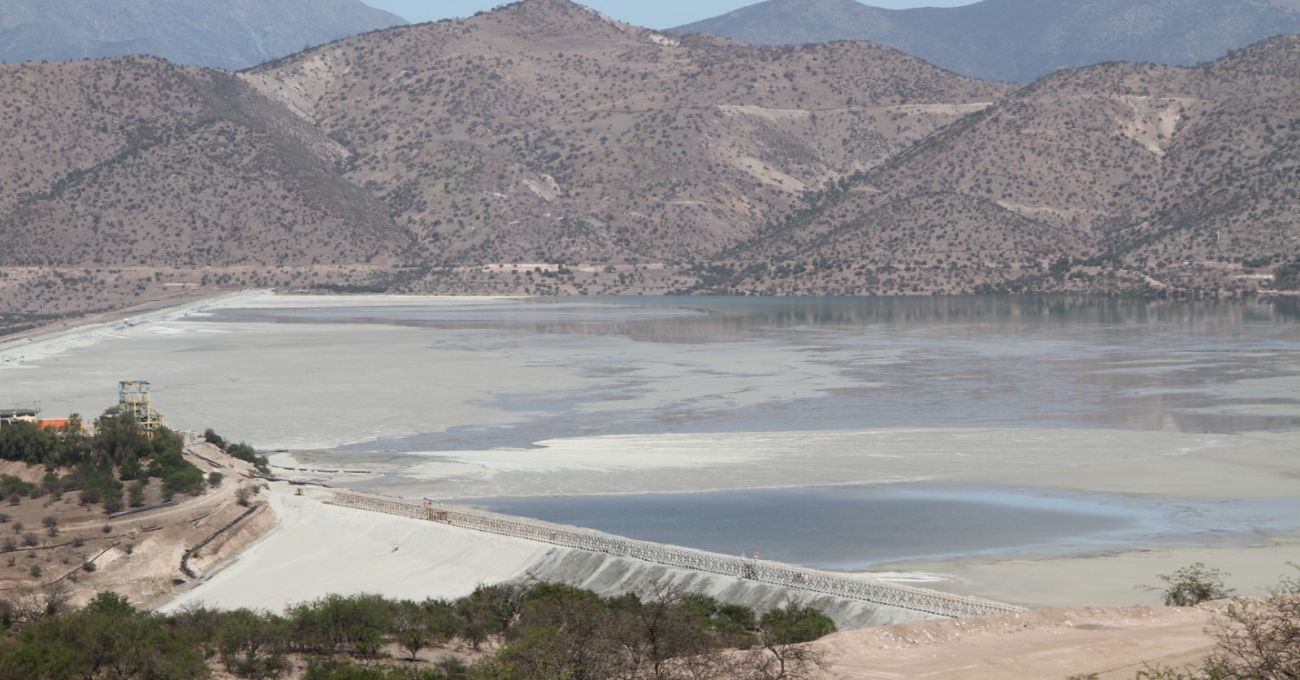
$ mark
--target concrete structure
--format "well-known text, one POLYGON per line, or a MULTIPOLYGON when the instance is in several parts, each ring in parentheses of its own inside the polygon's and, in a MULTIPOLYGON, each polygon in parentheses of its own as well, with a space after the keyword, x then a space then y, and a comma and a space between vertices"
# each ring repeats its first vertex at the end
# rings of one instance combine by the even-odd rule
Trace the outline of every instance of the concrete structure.
POLYGON ((35 424, 37 421, 38 409, 23 409, 4 409, 0 410, 0 425, 21 422, 31 423, 35 424))
POLYGON ((131 413, 139 430, 151 436, 157 429, 165 424, 163 417, 152 407, 151 398, 151 383, 147 381, 137 380, 133 381, 120 381, 119 386, 119 401, 118 408, 121 413, 131 413))
MULTIPOLYGON (((731 579, 772 587, 784 593, 804 593, 811 599, 828 596, 840 600, 856 601, 914 613, 916 618, 939 617, 960 618, 1023 611, 1020 607, 978 598, 966 597, 767 561, 740 558, 691 549, 623 538, 599 532, 475 510, 338 491, 329 498, 332 504, 556 545, 618 560, 626 567, 628 562, 641 562, 674 570, 718 575, 731 579)), ((596 571, 606 568, 605 560, 601 559, 596 571)))

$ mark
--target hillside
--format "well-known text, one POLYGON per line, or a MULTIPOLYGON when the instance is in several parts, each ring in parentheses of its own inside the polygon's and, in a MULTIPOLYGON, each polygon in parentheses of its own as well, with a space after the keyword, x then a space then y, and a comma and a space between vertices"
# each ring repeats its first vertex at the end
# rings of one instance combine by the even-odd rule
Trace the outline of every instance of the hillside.
POLYGON ((335 176, 334 165, 346 159, 346 151, 230 75, 214 71, 186 69, 145 57, 68 63, 0 66, 0 132, 8 142, 0 151, 0 237, 8 245, 0 254, 0 264, 12 266, 133 265, 286 265, 338 260, 364 262, 395 253, 401 235, 374 200, 335 176))
POLYGON ((1199 68, 1109 64, 1055 74, 962 121, 813 201, 813 206, 773 226, 759 239, 735 251, 750 261, 760 251, 768 264, 717 275, 737 287, 786 292, 810 290, 948 292, 986 288, 1107 290, 1129 286, 1161 288, 1172 283, 1194 286, 1241 270, 1243 261, 1257 268, 1290 261, 1300 249, 1300 94, 1293 73, 1300 63, 1300 37, 1276 38, 1199 68))
POLYGON ((231 74, 179 67, 152 58, 118 58, 109 60, 0 66, 0 130, 7 142, 0 150, 0 287, 0 327, 29 325, 67 314, 103 310, 193 288, 214 285, 286 285, 340 263, 391 266, 411 241, 372 197, 337 176, 336 166, 346 160, 347 152, 231 74))
POLYGON ((47 60, 56 61, 151 54, 176 63, 236 70, 249 67, 312 46, 351 35, 406 23, 397 16, 367 6, 359 0, 115 0, 111 2, 76 0, 1 0, 0 5, 0 62, 47 60))
POLYGON ((958 77, 891 49, 859 44, 783 48, 747 47, 707 37, 678 40, 610 20, 566 0, 527 0, 468 20, 402 28, 350 39, 256 69, 244 76, 262 92, 285 103, 353 152, 345 177, 381 198, 400 225, 422 236, 429 258, 440 264, 527 262, 663 262, 703 258, 753 236, 756 228, 791 208, 805 190, 857 170, 869 169, 938 128, 1007 94, 1009 87, 958 77))
POLYGON ((882 9, 852 0, 769 0, 710 19, 673 29, 673 33, 706 33, 753 44, 797 44, 860 39, 894 47, 955 72, 974 77, 1015 82, 1030 82, 1057 70, 1114 61, 1151 62, 1170 65, 1191 65, 1221 57, 1230 51, 1279 34, 1300 33, 1300 4, 1293 0, 985 0, 971 5, 948 8, 882 9))
POLYGON ((58 319, 202 290, 252 287, 541 294, 713 292, 923 294, 1006 290, 1181 294, 1242 293, 1270 283, 1294 287, 1297 258, 1300 37, 1276 37, 1197 68, 1118 63, 1062 71, 1023 88, 958 76, 890 48, 857 42, 792 46, 748 46, 709 36, 674 37, 612 21, 567 0, 527 0, 469 19, 389 29, 334 42, 235 75, 140 57, 0 66, 0 240, 0 330, 28 328, 58 319))

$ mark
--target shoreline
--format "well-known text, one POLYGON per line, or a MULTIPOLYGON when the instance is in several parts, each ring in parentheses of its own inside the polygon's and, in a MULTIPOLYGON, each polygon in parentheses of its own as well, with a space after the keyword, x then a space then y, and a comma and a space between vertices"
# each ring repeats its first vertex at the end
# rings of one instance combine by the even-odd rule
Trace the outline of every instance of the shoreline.
POLYGON ((0 335, 0 352, 4 351, 10 343, 19 344, 28 341, 44 339, 44 336, 76 331, 94 326, 117 323, 140 314, 146 314, 217 298, 237 293, 230 291, 214 291, 204 294, 194 294, 186 291, 170 296, 164 296, 129 306, 110 310, 74 315, 15 333, 0 335))
POLYGON ((32 353, 44 349, 51 350, 40 354, 50 356, 71 349, 91 345, 118 330, 145 327, 174 320, 218 306, 228 301, 263 293, 263 291, 242 291, 208 296, 190 296, 177 300, 156 301, 140 306, 80 319, 75 325, 64 328, 43 328, 0 338, 0 368, 23 365, 32 353))

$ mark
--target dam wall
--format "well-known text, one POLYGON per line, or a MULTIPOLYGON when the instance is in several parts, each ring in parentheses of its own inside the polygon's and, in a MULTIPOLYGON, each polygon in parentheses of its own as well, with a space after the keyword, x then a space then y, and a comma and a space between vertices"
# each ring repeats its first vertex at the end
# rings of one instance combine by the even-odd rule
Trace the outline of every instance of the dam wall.
POLYGON ((624 538, 595 531, 470 509, 335 490, 327 502, 340 506, 392 515, 559 546, 570 550, 552 552, 528 572, 540 580, 557 580, 602 592, 631 592, 651 583, 669 583, 693 592, 705 592, 721 599, 763 608, 778 606, 793 596, 825 609, 844 627, 858 627, 923 618, 961 618, 1022 611, 1018 606, 767 561, 729 556, 698 550, 624 538))

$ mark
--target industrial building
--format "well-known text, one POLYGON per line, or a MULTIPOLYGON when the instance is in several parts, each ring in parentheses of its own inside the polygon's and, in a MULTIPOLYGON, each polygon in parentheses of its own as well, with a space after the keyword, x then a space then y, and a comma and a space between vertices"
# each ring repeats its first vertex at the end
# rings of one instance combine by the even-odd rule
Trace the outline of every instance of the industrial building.
MULTIPOLYGON (((140 431, 150 436, 166 424, 163 416, 152 406, 150 382, 141 380, 119 381, 119 399, 116 409, 116 413, 127 413, 131 415, 140 431)), ((42 429, 59 430, 71 427, 81 430, 87 429, 80 416, 73 414, 68 417, 43 419, 39 418, 40 408, 8 408, 0 410, 0 426, 18 423, 31 423, 42 429)))
POLYGON ((118 412, 131 414, 138 428, 149 436, 165 425, 163 417, 152 407, 151 398, 151 383, 147 381, 137 380, 119 382, 119 397, 118 412))
POLYGON ((39 409, 27 409, 19 408, 17 409, 0 409, 0 425, 6 425, 21 422, 37 424, 37 417, 39 413, 39 409))

